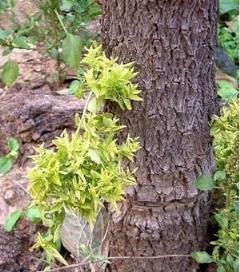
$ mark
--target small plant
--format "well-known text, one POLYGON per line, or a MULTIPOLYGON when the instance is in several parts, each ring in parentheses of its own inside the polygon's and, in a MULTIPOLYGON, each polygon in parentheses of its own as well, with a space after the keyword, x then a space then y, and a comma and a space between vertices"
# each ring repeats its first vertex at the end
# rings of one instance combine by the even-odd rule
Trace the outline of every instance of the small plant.
POLYGON ((44 248, 49 262, 57 259, 63 263, 67 264, 57 250, 59 243, 59 231, 67 210, 84 218, 93 227, 97 215, 104 202, 110 203, 117 210, 117 202, 122 200, 124 195, 124 187, 135 183, 134 175, 135 169, 131 169, 122 163, 126 160, 133 161, 134 153, 140 148, 137 138, 127 137, 126 141, 120 144, 117 141, 117 134, 124 128, 112 114, 100 112, 105 101, 110 100, 118 104, 123 110, 131 108, 131 100, 140 101, 138 86, 130 82, 136 75, 133 68, 133 64, 118 64, 116 59, 108 59, 99 47, 90 47, 82 60, 85 70, 76 83, 75 89, 81 89, 81 95, 86 89, 89 93, 81 119, 76 115, 76 131, 71 134, 64 131, 60 137, 56 138, 53 142, 56 150, 47 150, 42 146, 37 149, 37 154, 33 156, 34 167, 27 172, 30 181, 29 190, 33 199, 33 204, 39 208, 43 224, 48 228, 48 232, 45 236, 39 235, 35 246, 44 248))
POLYGON ((34 44, 40 43, 44 44, 44 51, 47 52, 50 57, 56 60, 58 78, 61 79, 64 75, 64 70, 67 66, 76 69, 79 65, 84 46, 89 45, 96 36, 89 32, 86 27, 87 22, 100 14, 100 10, 97 5, 93 0, 86 0, 82 1, 76 0, 39 0, 37 3, 37 11, 31 16, 27 16, 25 22, 19 22, 14 11, 15 1, 8 1, 4 6, 12 11, 11 15, 12 25, 9 29, 0 29, 0 46, 4 49, 3 56, 9 55, 9 60, 0 69, 2 69, 1 79, 6 86, 10 87, 17 79, 19 72, 18 64, 11 59, 11 53, 15 48, 28 50, 32 49, 34 44), (65 64, 64 68, 60 64, 65 64))
POLYGON ((220 3, 220 15, 221 13, 220 20, 218 30, 218 37, 219 41, 223 46, 227 53, 234 61, 238 62, 238 51, 239 29, 238 13, 239 5, 239 1, 235 0, 221 0, 220 3))
POLYGON ((221 179, 218 183, 218 189, 217 193, 222 196, 224 200, 223 204, 220 204, 219 210, 215 215, 215 220, 219 226, 219 230, 217 236, 219 239, 211 243, 215 246, 213 252, 213 260, 217 263, 219 272, 224 271, 238 271, 238 258, 239 254, 238 247, 239 236, 238 231, 239 227, 238 222, 238 205, 239 201, 238 197, 239 165, 239 157, 238 153, 239 141, 239 128, 238 124, 239 114, 239 108, 238 101, 235 97, 230 103, 229 106, 223 109, 220 117, 214 119, 211 132, 214 137, 215 155, 216 153, 217 166, 219 170, 224 169, 226 176, 221 179))
POLYGON ((9 214, 6 218, 5 221, 4 226, 4 230, 7 232, 11 232, 18 221, 20 219, 24 217, 25 217, 32 223, 40 223, 41 221, 40 213, 38 208, 33 206, 30 206, 24 210, 18 210, 9 214))
POLYGON ((238 92, 232 85, 232 84, 226 81, 222 80, 221 80, 217 82, 218 84, 218 95, 227 102, 231 101, 238 92))
POLYGON ((12 138, 9 138, 7 144, 9 151, 5 156, 0 157, 0 176, 4 175, 5 174, 11 170, 12 166, 12 162, 18 155, 19 145, 16 139, 12 138))
POLYGON ((239 162, 238 148, 239 144, 239 129, 238 125, 239 111, 238 101, 235 97, 227 107, 223 108, 222 113, 220 117, 215 117, 212 124, 211 133, 214 137, 214 143, 217 166, 217 170, 213 176, 214 177, 202 176, 197 179, 196 184, 197 188, 201 190, 210 190, 214 188, 213 196, 214 194, 216 199, 221 199, 217 202, 215 199, 215 206, 217 206, 217 210, 214 214, 214 219, 217 224, 219 229, 216 235, 217 236, 217 240, 210 243, 214 246, 212 256, 205 252, 197 252, 193 253, 193 258, 200 263, 204 263, 215 262, 217 265, 217 272, 231 271, 238 272, 239 254, 239 250, 238 246, 239 238, 239 225, 238 221, 239 213, 238 208, 239 204, 238 191, 238 186, 239 176, 238 172, 239 162))

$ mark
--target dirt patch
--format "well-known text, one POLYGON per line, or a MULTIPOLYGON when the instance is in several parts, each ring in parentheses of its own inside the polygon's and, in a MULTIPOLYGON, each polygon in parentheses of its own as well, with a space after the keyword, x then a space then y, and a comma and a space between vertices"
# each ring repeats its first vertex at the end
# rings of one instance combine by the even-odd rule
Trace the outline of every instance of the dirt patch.
POLYGON ((30 252, 29 249, 33 244, 36 233, 39 227, 30 223, 25 219, 21 219, 17 224, 13 232, 9 233, 6 233, 0 224, 0 272, 35 272, 43 268, 41 257, 42 253, 39 251, 30 252))
POLYGON ((0 224, 4 224, 5 219, 7 215, 8 214, 15 211, 19 209, 24 209, 27 205, 29 201, 29 197, 27 193, 26 194, 27 181, 25 176, 26 172, 24 168, 19 168, 17 167, 11 171, 7 174, 2 177, 0 177, 0 185, 1 183, 0 190, 0 224))

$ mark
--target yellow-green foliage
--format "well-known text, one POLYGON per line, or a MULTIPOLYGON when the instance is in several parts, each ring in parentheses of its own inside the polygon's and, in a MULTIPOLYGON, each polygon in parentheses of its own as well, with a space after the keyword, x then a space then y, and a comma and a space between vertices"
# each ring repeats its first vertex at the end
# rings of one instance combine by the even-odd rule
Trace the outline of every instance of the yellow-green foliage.
POLYGON ((239 108, 237 99, 235 97, 228 106, 223 108, 220 117, 215 117, 212 124, 211 133, 214 137, 214 143, 215 155, 217 162, 217 167, 221 169, 225 168, 229 160, 229 156, 230 156, 236 152, 236 144, 239 135, 238 128, 239 108))
POLYGON ((131 80, 138 74, 134 72, 133 63, 123 64, 119 64, 115 61, 118 59, 108 58, 101 51, 101 47, 93 48, 93 47, 88 50, 88 54, 83 58, 82 63, 86 64, 89 68, 84 75, 85 82, 88 88, 95 94, 98 106, 102 101, 106 100, 110 100, 116 102, 123 109, 131 110, 131 100, 139 101, 143 100, 137 95, 141 92, 138 89, 136 84, 131 83, 131 80))
POLYGON ((219 228, 217 235, 217 240, 211 243, 214 245, 213 258, 218 266, 218 272, 229 271, 238 271, 238 261, 239 251, 238 244, 239 236, 238 229, 239 231, 238 214, 238 186, 239 178, 238 174, 239 160, 238 148, 239 144, 239 128, 238 124, 239 112, 239 106, 236 98, 231 101, 229 105, 223 109, 220 117, 216 117, 213 122, 211 131, 214 138, 214 144, 217 167, 220 170, 224 170, 226 175, 225 179, 217 183, 217 192, 218 198, 222 198, 223 202, 222 206, 215 215, 215 218, 218 224, 219 228))
POLYGON ((138 140, 128 136, 124 143, 118 144, 116 135, 123 127, 111 113, 98 113, 104 100, 116 101, 123 109, 131 107, 131 100, 142 100, 138 95, 140 91, 130 81, 135 75, 131 64, 117 64, 116 59, 108 59, 102 52, 100 47, 91 47, 82 61, 87 67, 82 80, 84 85, 90 92, 91 102, 87 103, 82 118, 76 117, 77 130, 70 134, 65 131, 53 141, 54 150, 48 150, 42 146, 37 149, 37 153, 33 157, 34 166, 29 170, 28 175, 30 182, 29 189, 34 203, 40 210, 44 225, 48 227, 48 233, 47 237, 38 236, 37 245, 44 248, 50 261, 57 259, 63 262, 55 248, 59 239, 59 228, 63 221, 66 209, 85 218, 90 225, 94 224, 97 215, 104 201, 109 203, 116 208, 116 203, 123 198, 125 186, 133 184, 135 180, 133 174, 135 170, 131 170, 127 167, 123 167, 123 159, 133 161, 134 154, 139 148, 138 140))

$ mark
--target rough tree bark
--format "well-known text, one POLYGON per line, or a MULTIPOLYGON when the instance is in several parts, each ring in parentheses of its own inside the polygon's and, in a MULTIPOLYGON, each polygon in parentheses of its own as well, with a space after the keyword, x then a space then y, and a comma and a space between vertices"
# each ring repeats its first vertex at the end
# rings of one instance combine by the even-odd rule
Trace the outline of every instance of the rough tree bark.
MULTIPOLYGON (((142 147, 136 158, 136 163, 138 170, 136 174, 137 185, 126 192, 126 200, 120 206, 120 214, 112 214, 109 230, 110 248, 110 256, 148 256, 172 254, 189 254, 193 251, 204 247, 206 235, 207 223, 209 216, 209 195, 198 191, 194 185, 194 180, 203 173, 208 175, 214 167, 211 140, 209 133, 209 120, 217 107, 214 77, 214 69, 213 50, 215 43, 218 4, 216 0, 168 0, 108 0, 103 2, 102 33, 104 48, 108 55, 118 56, 120 61, 124 62, 135 61, 139 75, 137 80, 145 102, 135 104, 132 112, 123 112, 111 104, 108 108, 117 114, 133 135, 139 135, 142 147)), ((189 258, 180 257, 154 260, 117 260, 112 262, 111 271, 125 272, 194 271, 196 264, 189 258)))
POLYGON ((64 129, 72 130, 74 126, 74 115, 77 113, 81 113, 84 106, 84 101, 71 96, 54 95, 50 93, 47 93, 43 90, 33 91, 35 90, 25 90, 23 96, 22 92, 17 93, 13 92, 0 97, 0 154, 5 152, 7 139, 12 136, 19 140, 20 146, 20 153, 18 157, 18 162, 22 165, 27 161, 27 157, 34 153, 33 147, 43 142, 48 148, 52 145, 51 141, 57 136, 59 136, 64 129))

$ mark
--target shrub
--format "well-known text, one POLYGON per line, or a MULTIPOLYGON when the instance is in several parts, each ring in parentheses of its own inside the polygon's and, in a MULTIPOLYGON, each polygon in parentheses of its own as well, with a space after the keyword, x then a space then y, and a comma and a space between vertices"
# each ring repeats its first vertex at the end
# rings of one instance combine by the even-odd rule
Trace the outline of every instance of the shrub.
POLYGON ((70 134, 65 131, 53 141, 55 150, 47 150, 42 146, 37 149, 37 154, 33 156, 34 167, 29 170, 28 176, 30 181, 29 190, 33 198, 33 204, 39 208, 44 225, 48 228, 48 233, 44 237, 39 234, 35 248, 40 246, 45 249, 49 261, 56 259, 64 263, 66 263, 56 249, 59 243, 59 231, 65 215, 66 209, 82 217, 92 226, 104 201, 111 204, 116 209, 117 202, 123 199, 125 186, 134 184, 134 169, 122 164, 125 159, 133 161, 134 154, 139 148, 138 140, 128 136, 125 142, 120 145, 117 141, 117 133, 124 128, 112 114, 99 112, 103 105, 104 101, 109 100, 116 102, 123 109, 131 109, 131 100, 140 100, 138 87, 130 82, 136 74, 133 69, 133 64, 118 64, 116 59, 108 59, 102 52, 100 47, 91 47, 81 62, 87 67, 78 82, 80 87, 90 91, 81 119, 76 115, 76 131, 70 134))
POLYGON ((239 155, 238 151, 239 143, 239 128, 238 124, 239 116, 239 108, 237 99, 236 98, 231 101, 229 105, 223 109, 220 117, 215 117, 213 121, 211 132, 214 137, 214 145, 217 164, 217 169, 225 172, 225 177, 219 180, 216 185, 217 187, 215 192, 221 200, 220 207, 214 216, 218 225, 217 240, 213 242, 214 248, 212 256, 214 261, 218 266, 218 272, 225 271, 238 271, 238 258, 239 254, 238 249, 239 231, 238 215, 238 204, 239 206, 238 197, 239 168, 239 155))

